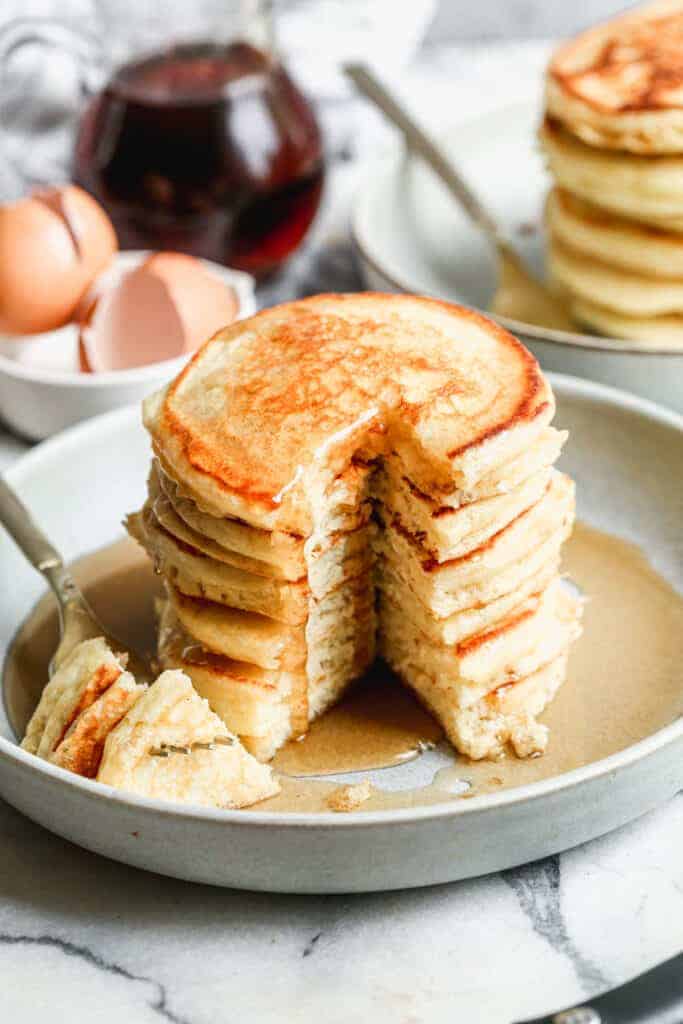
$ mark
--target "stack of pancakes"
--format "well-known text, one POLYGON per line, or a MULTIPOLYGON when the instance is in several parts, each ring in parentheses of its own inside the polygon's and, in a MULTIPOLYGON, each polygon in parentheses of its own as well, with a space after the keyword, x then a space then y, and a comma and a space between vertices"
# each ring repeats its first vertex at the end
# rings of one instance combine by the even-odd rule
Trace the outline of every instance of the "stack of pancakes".
POLYGON ((566 296, 575 319, 600 332, 664 347, 683 343, 683 0, 658 0, 586 32, 562 47, 550 62, 546 83, 546 116, 540 138, 556 186, 550 195, 546 211, 550 274, 566 296))
POLYGON ((129 530, 147 549, 164 578, 167 596, 160 620, 159 657, 165 668, 182 668, 226 724, 259 759, 269 759, 286 740, 304 735, 310 722, 339 698, 380 653, 439 720, 456 748, 474 758, 499 754, 510 742, 520 756, 544 749, 547 730, 535 721, 564 678, 568 649, 579 630, 580 607, 559 579, 560 546, 570 531, 574 513, 573 482, 552 467, 566 436, 549 425, 555 411, 552 392, 533 357, 508 332, 468 310, 424 298, 368 294, 317 297, 270 309, 213 337, 173 383, 145 403, 145 420, 155 452, 146 507, 129 519, 129 530))

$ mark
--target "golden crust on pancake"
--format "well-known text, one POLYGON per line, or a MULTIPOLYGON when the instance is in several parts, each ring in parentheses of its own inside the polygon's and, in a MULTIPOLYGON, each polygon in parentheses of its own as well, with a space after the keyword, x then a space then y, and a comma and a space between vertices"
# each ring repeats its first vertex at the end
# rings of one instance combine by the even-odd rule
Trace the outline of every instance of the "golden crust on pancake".
POLYGON ((90 705, 116 681, 124 671, 122 661, 109 648, 102 637, 89 640, 76 646, 64 660, 43 689, 40 700, 27 726, 25 735, 22 741, 22 748, 47 758, 54 750, 76 717, 90 705))
POLYGON ((145 687, 137 684, 131 673, 125 672, 120 675, 98 698, 77 714, 64 736, 48 758, 52 763, 85 777, 95 778, 99 768, 107 735, 114 729, 145 691, 145 687))
POLYGON ((355 452, 383 452, 391 442, 411 464, 411 477, 426 490, 447 488, 459 471, 468 482, 475 482, 483 466, 490 468, 522 450, 549 421, 553 410, 551 392, 534 358, 506 331, 470 310, 429 299, 368 293, 356 295, 318 296, 271 309, 225 329, 208 342, 170 386, 145 403, 145 421, 156 447, 175 478, 187 483, 213 515, 233 515, 260 527, 310 532, 313 517, 305 489, 317 475, 332 480, 355 452))
POLYGON ((683 151, 683 2, 679 0, 657 0, 585 31, 559 48, 550 62, 546 82, 546 104, 548 112, 577 136, 593 146, 649 154, 683 151))

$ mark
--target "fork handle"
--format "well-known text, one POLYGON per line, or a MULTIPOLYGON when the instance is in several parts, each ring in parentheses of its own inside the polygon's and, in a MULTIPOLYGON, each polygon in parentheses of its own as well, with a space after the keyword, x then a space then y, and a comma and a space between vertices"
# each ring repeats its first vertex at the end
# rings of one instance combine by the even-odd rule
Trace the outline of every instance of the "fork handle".
POLYGON ((69 602, 82 600, 79 590, 69 571, 64 565, 62 556, 35 522, 29 511, 3 476, 0 475, 0 521, 27 559, 45 578, 58 600, 61 616, 69 602))
POLYGON ((345 74, 351 79, 362 94, 373 102, 402 133, 411 150, 421 156, 447 187, 471 219, 491 240, 495 247, 509 249, 499 225, 460 173, 453 160, 427 133, 417 122, 399 100, 377 76, 365 64, 352 62, 344 65, 345 74))
POLYGON ((0 522, 32 565, 45 576, 49 571, 63 566, 62 557, 35 522, 28 510, 4 477, 0 476, 0 522))

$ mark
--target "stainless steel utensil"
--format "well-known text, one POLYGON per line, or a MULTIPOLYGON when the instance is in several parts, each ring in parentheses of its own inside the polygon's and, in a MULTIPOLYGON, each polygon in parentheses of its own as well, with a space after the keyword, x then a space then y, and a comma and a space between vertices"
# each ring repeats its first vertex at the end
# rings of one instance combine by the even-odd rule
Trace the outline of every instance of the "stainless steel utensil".
POLYGON ((60 621, 61 639, 50 665, 50 675, 54 672, 78 643, 91 638, 103 636, 113 651, 126 653, 128 657, 128 668, 140 683, 150 682, 153 677, 152 669, 147 659, 129 648, 114 636, 99 622, 64 563, 61 555, 32 518, 28 510, 8 483, 0 475, 0 521, 33 567, 43 575, 57 599, 60 621))
POLYGON ((490 307, 494 313, 517 320, 539 323, 556 330, 572 330, 574 325, 561 300, 533 276, 505 236, 497 222, 465 180, 448 154, 434 141, 383 83, 363 64, 350 63, 345 66, 345 72, 364 96, 374 103, 402 133, 410 149, 424 160, 444 183, 475 225, 485 234, 496 251, 498 259, 498 286, 490 307))

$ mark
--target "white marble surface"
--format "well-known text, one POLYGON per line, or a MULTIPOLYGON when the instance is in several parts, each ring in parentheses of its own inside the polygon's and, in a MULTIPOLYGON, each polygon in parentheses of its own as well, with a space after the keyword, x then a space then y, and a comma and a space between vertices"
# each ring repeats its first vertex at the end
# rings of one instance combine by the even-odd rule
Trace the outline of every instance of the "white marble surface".
MULTIPOLYGON (((620 832, 558 857, 492 877, 419 891, 365 896, 302 898, 217 890, 145 874, 89 854, 42 830, 0 803, 0 1019, 17 1024, 38 1024, 46 1019, 145 1024, 163 1020, 184 1024, 311 1022, 334 1024, 371 1020, 377 1024, 437 1024, 456 1021, 500 1024, 570 1004, 631 976, 683 948, 683 795, 620 832)), ((328 288, 358 287, 346 232, 348 204, 357 179, 356 157, 388 139, 388 131, 358 105, 332 105, 323 110, 334 157, 331 189, 313 239, 282 280, 262 291, 263 302, 328 288)), ((428 95, 433 119, 497 102, 505 80, 507 94, 535 87, 545 48, 517 46, 494 50, 430 52, 403 85, 419 103, 428 95)), ((5 468, 26 449, 22 443, 0 433, 0 468, 5 468)))

